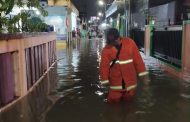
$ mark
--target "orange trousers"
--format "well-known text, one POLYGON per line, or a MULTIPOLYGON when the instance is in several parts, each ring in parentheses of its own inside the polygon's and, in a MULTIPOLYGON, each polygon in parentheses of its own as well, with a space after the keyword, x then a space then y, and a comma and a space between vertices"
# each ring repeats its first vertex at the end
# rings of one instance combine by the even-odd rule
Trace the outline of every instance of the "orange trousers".
POLYGON ((123 100, 129 102, 133 100, 135 94, 135 90, 125 91, 118 91, 110 90, 107 97, 108 103, 114 103, 119 102, 123 100))

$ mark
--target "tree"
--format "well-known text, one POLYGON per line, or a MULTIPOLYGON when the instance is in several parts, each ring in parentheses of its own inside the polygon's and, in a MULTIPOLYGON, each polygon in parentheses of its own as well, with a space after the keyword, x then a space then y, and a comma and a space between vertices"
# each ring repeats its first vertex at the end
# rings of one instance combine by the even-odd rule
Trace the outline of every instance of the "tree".
POLYGON ((30 18, 29 20, 30 15, 29 11, 25 10, 20 13, 17 15, 13 17, 9 16, 8 18, 8 16, 12 10, 14 6, 15 5, 16 5, 21 8, 21 7, 28 6, 26 7, 30 8, 34 7, 38 9, 43 16, 47 16, 48 15, 47 10, 46 12, 42 6, 41 7, 38 0, 30 0, 26 1, 20 0, 0 0, 0 32, 1 34, 4 30, 3 27, 5 27, 9 33, 13 33, 23 31, 21 32, 26 31, 26 32, 35 31, 40 31, 39 28, 41 28, 41 27, 43 24, 45 28, 46 27, 45 25, 46 24, 41 22, 42 25, 38 24, 38 26, 34 25, 37 29, 29 29, 31 28, 35 28, 30 25, 32 24, 29 24, 30 20, 30 18), (21 20, 22 21, 22 25, 20 25, 19 21, 21 20))

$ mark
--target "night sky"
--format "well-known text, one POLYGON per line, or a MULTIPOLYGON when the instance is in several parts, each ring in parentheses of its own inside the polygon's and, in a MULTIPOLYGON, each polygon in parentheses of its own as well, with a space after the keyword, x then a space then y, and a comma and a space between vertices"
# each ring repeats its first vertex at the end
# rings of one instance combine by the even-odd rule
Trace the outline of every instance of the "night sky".
POLYGON ((87 16, 89 17, 92 16, 96 16, 97 14, 97 8, 101 9, 98 7, 98 0, 71 0, 76 7, 79 11, 80 12, 87 12, 87 16))
MULTIPOLYGON (((86 12, 87 14, 88 20, 90 16, 97 16, 98 14, 98 12, 100 12, 104 13, 105 11, 105 6, 99 6, 98 3, 99 0, 71 0, 72 2, 76 7, 79 11, 80 12, 86 12)), ((111 3, 115 0, 102 0, 106 3, 111 3)))

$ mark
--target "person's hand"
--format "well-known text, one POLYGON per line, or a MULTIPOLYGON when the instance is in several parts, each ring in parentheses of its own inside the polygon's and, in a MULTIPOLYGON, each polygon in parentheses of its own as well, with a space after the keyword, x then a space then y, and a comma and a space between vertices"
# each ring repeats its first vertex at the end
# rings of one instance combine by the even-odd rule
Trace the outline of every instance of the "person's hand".
POLYGON ((109 87, 109 83, 103 84, 100 82, 99 83, 100 88, 105 88, 109 87))

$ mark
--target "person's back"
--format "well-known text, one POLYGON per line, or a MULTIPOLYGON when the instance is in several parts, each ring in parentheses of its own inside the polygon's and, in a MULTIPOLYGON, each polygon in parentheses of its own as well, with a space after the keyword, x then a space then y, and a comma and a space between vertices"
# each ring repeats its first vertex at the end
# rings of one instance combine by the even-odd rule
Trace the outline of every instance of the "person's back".
POLYGON ((76 31, 74 29, 72 32, 72 37, 76 37, 76 31))
POLYGON ((93 31, 92 34, 93 37, 96 37, 96 31, 93 31))
POLYGON ((81 32, 81 36, 82 38, 86 38, 87 33, 86 30, 82 29, 81 32))
POLYGON ((120 101, 121 97, 125 100, 129 100, 130 99, 134 96, 136 87, 137 85, 137 75, 141 77, 142 76, 144 76, 148 74, 146 71, 145 66, 139 52, 137 47, 133 40, 129 38, 123 38, 119 37, 119 32, 115 29, 113 28, 107 31, 107 45, 103 48, 101 56, 100 69, 100 73, 101 83, 102 85, 110 83, 109 84, 110 89, 109 91, 108 98, 108 102, 111 103, 116 101, 120 101))
POLYGON ((80 30, 81 29, 77 28, 77 35, 80 39, 80 30))

